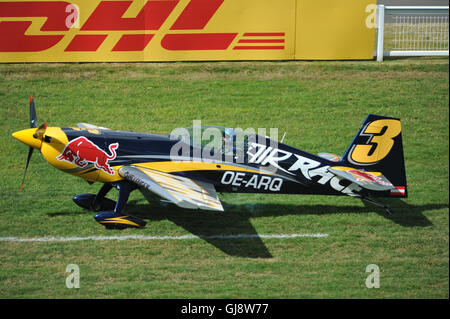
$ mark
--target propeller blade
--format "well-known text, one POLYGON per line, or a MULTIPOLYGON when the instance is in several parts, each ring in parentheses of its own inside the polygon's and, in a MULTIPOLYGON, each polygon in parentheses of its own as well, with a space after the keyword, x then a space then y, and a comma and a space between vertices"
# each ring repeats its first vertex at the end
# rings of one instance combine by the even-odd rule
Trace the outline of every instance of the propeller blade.
POLYGON ((23 188, 26 174, 29 164, 30 160, 34 150, 34 148, 30 147, 29 150, 27 159, 26 166, 23 177, 22 183, 20 189, 20 191, 23 191, 23 188))
POLYGON ((37 128, 37 119, 35 107, 33 96, 30 96, 30 128, 37 128))

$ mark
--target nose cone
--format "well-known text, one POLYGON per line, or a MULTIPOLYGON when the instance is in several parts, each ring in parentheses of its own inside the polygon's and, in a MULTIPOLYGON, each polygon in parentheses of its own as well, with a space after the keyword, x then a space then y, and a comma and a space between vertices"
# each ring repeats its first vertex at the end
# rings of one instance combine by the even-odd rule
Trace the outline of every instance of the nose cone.
POLYGON ((29 128, 31 129, 27 129, 19 131, 13 133, 12 136, 23 143, 31 147, 36 149, 40 149, 41 148, 42 140, 40 139, 34 138, 33 135, 36 131, 38 129, 34 128, 29 128))

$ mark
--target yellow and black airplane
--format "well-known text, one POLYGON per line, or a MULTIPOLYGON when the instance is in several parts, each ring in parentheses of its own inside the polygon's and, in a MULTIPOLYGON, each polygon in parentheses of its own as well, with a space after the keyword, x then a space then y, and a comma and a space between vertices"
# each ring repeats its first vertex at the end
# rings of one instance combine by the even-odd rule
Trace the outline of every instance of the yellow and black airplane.
POLYGON ((96 221, 111 229, 146 226, 146 222, 140 218, 123 214, 124 209, 131 191, 138 189, 150 200, 156 194, 162 199, 183 208, 224 211, 217 192, 294 194, 345 195, 362 199, 383 207, 390 213, 388 206, 372 199, 376 197, 407 197, 407 192, 400 119, 369 114, 348 148, 342 157, 327 153, 311 154, 260 135, 250 133, 239 139, 237 130, 222 127, 206 126, 186 128, 181 135, 163 135, 118 131, 83 123, 73 127, 48 127, 46 123, 38 127, 34 101, 30 96, 30 128, 13 133, 13 137, 29 146, 24 178, 34 149, 38 149, 51 165, 65 172, 82 178, 90 183, 99 182, 104 184, 98 194, 78 194, 73 199, 76 204, 83 208, 98 212, 94 217, 96 221), (104 197, 114 187, 120 191, 117 202, 104 197), (208 143, 202 142, 205 135, 208 143))

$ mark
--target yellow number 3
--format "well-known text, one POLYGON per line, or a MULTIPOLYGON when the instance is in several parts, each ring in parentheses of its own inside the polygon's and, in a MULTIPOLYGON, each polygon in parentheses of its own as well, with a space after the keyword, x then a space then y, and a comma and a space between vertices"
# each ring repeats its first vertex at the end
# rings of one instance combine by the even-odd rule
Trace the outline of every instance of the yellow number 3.
POLYGON ((393 139, 401 133, 401 124, 399 120, 387 119, 383 119, 370 122, 360 134, 360 136, 369 136, 368 144, 356 144, 351 155, 351 159, 355 162, 363 164, 372 164, 381 160, 387 156, 394 145, 394 141, 393 139), (384 132, 382 131, 386 128, 384 132))

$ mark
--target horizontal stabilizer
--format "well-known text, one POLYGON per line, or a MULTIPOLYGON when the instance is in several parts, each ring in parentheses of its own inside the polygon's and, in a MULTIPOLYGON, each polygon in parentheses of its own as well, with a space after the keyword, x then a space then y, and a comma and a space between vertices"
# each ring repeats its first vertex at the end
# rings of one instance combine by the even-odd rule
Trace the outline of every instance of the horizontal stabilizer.
POLYGON ((327 169, 329 171, 337 176, 341 177, 358 185, 366 189, 377 191, 386 191, 391 190, 396 188, 382 173, 378 172, 370 172, 364 171, 349 167, 338 166, 334 166, 327 169))
POLYGON ((340 156, 336 155, 337 154, 327 153, 318 153, 318 156, 328 160, 330 161, 337 162, 341 160, 340 156))

